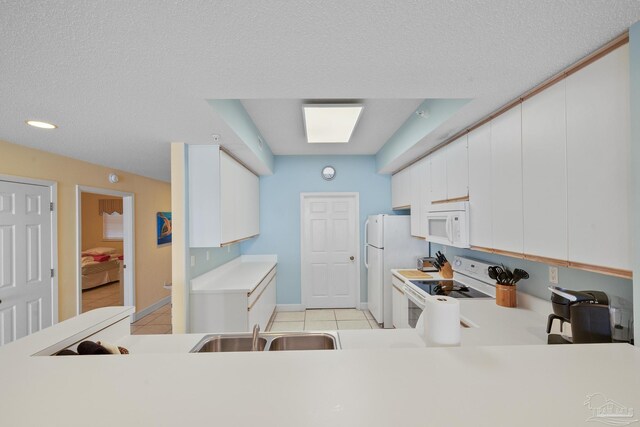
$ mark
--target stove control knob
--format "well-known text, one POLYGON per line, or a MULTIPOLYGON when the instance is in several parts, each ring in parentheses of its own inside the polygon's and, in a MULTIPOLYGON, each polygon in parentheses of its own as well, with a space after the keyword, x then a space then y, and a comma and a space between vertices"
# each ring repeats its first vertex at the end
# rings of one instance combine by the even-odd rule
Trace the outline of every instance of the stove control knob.
POLYGON ((455 266, 460 266, 462 264, 461 261, 462 260, 456 259, 454 263, 455 266))

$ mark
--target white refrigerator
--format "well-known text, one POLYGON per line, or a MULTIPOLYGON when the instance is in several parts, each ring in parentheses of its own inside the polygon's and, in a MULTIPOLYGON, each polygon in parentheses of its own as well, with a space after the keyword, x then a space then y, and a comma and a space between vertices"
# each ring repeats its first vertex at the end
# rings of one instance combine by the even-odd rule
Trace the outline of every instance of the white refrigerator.
POLYGON ((429 244, 426 240, 411 236, 410 231, 410 215, 391 215, 381 214, 369 216, 365 224, 365 265, 367 269, 368 297, 368 309, 379 324, 383 324, 385 328, 392 328, 392 288, 391 269, 408 268, 415 269, 418 257, 429 256, 429 244))

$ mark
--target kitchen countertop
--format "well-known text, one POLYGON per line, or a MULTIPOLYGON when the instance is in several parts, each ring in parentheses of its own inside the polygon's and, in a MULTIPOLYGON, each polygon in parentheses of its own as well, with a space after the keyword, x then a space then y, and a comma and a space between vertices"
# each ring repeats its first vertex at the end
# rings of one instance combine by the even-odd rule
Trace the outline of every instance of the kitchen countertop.
POLYGON ((190 291, 192 293, 247 292, 251 292, 268 274, 277 264, 277 255, 243 255, 217 268, 192 279, 190 291))
MULTIPOLYGON (((460 316, 462 321, 472 327, 461 329, 461 346, 511 345, 546 344, 547 340, 546 327, 547 317, 539 312, 522 307, 508 308, 499 306, 495 303, 495 299, 458 299, 460 306, 460 316)), ((396 270, 391 270, 394 275, 404 281, 411 280, 403 276, 396 270)), ((443 279, 439 273, 429 273, 437 280, 443 279)), ((548 304, 541 300, 532 305, 548 304)), ((529 295, 528 299, 538 299, 529 295)))
MULTIPOLYGON (((451 426, 516 425, 523 426, 558 425, 583 425, 593 412, 583 404, 589 395, 599 393, 629 408, 640 408, 640 366, 640 349, 626 344, 598 344, 584 345, 430 348, 382 348, 366 350, 192 354, 159 352, 164 345, 160 336, 146 344, 148 350, 157 345, 157 352, 126 355, 47 357, 30 356, 32 349, 48 345, 65 334, 75 335, 106 322, 114 313, 101 312, 90 316, 83 315, 72 323, 64 322, 26 338, 30 345, 21 345, 20 341, 0 348, 0 361, 12 356, 11 363, 0 364, 0 374, 5 392, 0 404, 3 425, 20 426, 58 425, 84 426, 90 419, 93 426, 132 425, 175 426, 217 423, 225 425, 300 426, 380 426, 401 425, 406 426, 442 425, 451 426)), ((168 340, 197 340, 197 333, 190 336, 167 336, 168 340)), ((382 331, 386 336, 404 331, 382 331)))

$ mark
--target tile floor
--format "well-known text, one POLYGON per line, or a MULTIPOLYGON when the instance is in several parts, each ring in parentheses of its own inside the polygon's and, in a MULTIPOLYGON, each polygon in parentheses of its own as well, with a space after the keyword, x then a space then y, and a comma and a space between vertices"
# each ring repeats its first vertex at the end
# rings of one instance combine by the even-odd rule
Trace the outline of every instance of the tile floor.
POLYGON ((309 310, 297 312, 277 312, 267 330, 273 332, 285 332, 327 330, 364 329, 378 329, 379 327, 368 310, 346 309, 309 309, 309 310))
MULTIPOLYGON (((313 309, 299 312, 277 312, 266 330, 272 332, 286 332, 354 329, 375 329, 379 328, 369 311, 352 309, 313 309)), ((171 319, 171 305, 168 304, 149 314, 131 325, 131 335, 162 334, 172 334, 171 319)))
POLYGON ((123 305, 123 291, 122 293, 120 282, 119 281, 86 290, 82 292, 82 313, 98 308, 112 306, 119 306, 123 305))
POLYGON ((171 304, 166 304, 160 308, 131 324, 131 335, 164 334, 172 334, 171 315, 171 304))

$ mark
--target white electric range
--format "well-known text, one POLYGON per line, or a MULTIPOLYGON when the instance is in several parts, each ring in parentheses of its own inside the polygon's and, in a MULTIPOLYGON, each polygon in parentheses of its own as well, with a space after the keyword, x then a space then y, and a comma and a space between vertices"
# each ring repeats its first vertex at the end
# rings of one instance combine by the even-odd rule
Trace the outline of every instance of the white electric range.
POLYGON ((454 274, 452 279, 444 279, 438 278, 418 280, 406 280, 404 286, 404 293, 407 299, 408 315, 409 326, 415 328, 419 317, 424 309, 426 299, 436 295, 445 295, 450 297, 462 299, 495 298, 495 281, 488 276, 488 269, 492 264, 468 258, 456 256, 453 260, 452 266, 454 274))

